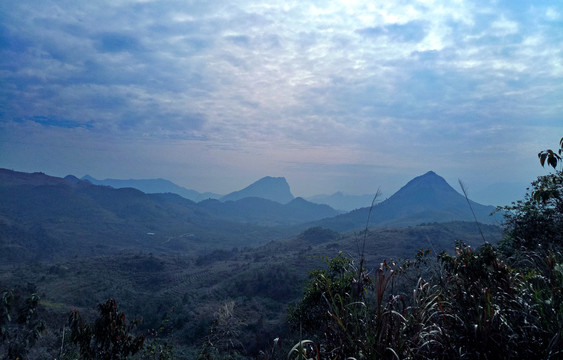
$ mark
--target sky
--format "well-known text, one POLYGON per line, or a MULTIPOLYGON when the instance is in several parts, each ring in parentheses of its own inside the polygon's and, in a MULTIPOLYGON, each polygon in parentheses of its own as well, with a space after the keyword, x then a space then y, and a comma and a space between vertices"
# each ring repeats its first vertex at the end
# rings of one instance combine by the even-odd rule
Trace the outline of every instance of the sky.
POLYGON ((538 165, 537 152, 557 147, 563 134, 563 3, 559 1, 477 1, 455 0, 387 1, 372 0, 296 1, 100 0, 3 0, 0 4, 0 167, 27 172, 43 172, 55 176, 88 174, 96 178, 139 179, 164 178, 191 189, 225 194, 242 188, 264 176, 285 176, 295 196, 308 196, 341 191, 350 194, 375 193, 378 187, 387 198, 412 178, 433 170, 457 189, 458 178, 464 182, 471 198, 481 203, 498 205, 520 198, 529 182, 549 171, 538 165))

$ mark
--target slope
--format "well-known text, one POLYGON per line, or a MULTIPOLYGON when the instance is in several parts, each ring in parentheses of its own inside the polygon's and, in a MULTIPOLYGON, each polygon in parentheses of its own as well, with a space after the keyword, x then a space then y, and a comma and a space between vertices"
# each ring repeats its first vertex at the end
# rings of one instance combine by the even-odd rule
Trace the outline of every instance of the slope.
POLYGON ((47 260, 72 256, 87 256, 113 253, 124 250, 152 251, 161 252, 180 251, 197 252, 203 249, 251 246, 282 236, 285 230, 239 223, 215 216, 193 202, 174 194, 147 194, 132 188, 116 189, 106 186, 93 185, 85 181, 66 180, 39 173, 29 174, 5 170, 0 172, 0 260, 8 262, 47 260))
MULTIPOLYGON (((473 215, 465 197, 456 191, 441 177, 431 170, 425 174, 414 178, 389 198, 373 207, 371 214, 369 207, 358 209, 349 213, 340 215, 333 218, 320 220, 309 225, 326 227, 338 231, 347 231, 365 227, 369 215, 370 225, 385 226, 408 226, 432 222, 467 221, 474 221, 473 215)), ((471 205, 479 222, 490 224, 497 224, 501 222, 500 215, 492 216, 489 215, 497 209, 492 206, 486 206, 470 201, 471 205)))

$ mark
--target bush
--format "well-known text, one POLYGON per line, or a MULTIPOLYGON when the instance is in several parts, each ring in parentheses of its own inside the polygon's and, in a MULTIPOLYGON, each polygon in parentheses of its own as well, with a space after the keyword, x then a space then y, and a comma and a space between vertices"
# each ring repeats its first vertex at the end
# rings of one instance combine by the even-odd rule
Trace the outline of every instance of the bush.
POLYGON ((137 324, 137 322, 127 322, 125 313, 118 311, 117 303, 114 299, 110 299, 105 303, 97 305, 100 313, 93 326, 83 321, 81 316, 78 310, 73 310, 69 316, 69 326, 71 330, 71 339, 74 344, 78 345, 82 359, 91 360, 109 360, 126 359, 129 355, 133 355, 143 348, 144 340, 144 335, 134 336, 129 333, 137 324))
POLYGON ((6 290, 1 293, 0 304, 0 337, 2 340, 0 347, 0 357, 3 359, 26 359, 29 352, 39 338, 45 327, 45 323, 38 317, 38 308, 40 297, 34 293, 27 295, 25 290, 16 287, 16 289, 6 290))

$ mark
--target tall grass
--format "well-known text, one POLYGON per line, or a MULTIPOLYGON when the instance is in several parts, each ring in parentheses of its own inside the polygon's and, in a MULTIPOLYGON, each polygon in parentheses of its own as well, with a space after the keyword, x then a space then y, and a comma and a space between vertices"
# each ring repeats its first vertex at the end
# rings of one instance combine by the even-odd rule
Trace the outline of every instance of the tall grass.
POLYGON ((437 256, 434 263, 437 268, 435 272, 421 272, 420 267, 427 263, 429 252, 420 251, 414 260, 400 265, 385 261, 371 272, 367 271, 364 254, 371 214, 376 197, 372 203, 363 236, 357 243, 358 261, 340 254, 327 262, 327 269, 312 271, 302 300, 290 313, 290 321, 303 326, 307 339, 296 344, 288 355, 288 359, 483 359, 517 359, 529 357, 544 359, 563 359, 563 257, 560 252, 530 251, 530 257, 525 266, 509 263, 503 252, 487 242, 476 217, 464 185, 459 182, 484 244, 476 250, 461 243, 457 243, 453 255, 443 252, 437 256), (416 284, 407 293, 408 278, 417 275, 416 284))

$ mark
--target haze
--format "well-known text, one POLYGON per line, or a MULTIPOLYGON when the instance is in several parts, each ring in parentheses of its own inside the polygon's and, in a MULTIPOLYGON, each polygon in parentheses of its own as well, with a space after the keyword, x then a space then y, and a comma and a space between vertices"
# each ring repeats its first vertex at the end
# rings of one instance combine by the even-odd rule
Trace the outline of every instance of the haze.
POLYGON ((7 1, 0 2, 0 167, 29 172, 40 171, 56 176, 89 174, 97 178, 164 178, 191 189, 225 194, 239 189, 264 176, 285 176, 297 197, 339 191, 352 194, 373 193, 380 187, 388 197, 412 177, 433 170, 454 185, 461 177, 474 200, 486 204, 500 204, 521 198, 527 183, 547 171, 539 167, 536 154, 543 149, 556 147, 563 133, 563 6, 560 1, 283 1, 7 1))

